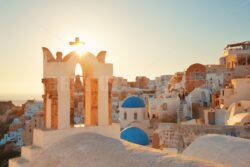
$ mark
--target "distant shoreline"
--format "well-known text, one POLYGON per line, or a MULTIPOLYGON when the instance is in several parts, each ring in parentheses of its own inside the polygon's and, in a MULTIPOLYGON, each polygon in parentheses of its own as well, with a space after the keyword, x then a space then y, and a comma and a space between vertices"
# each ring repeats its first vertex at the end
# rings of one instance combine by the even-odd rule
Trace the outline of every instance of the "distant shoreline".
MULTIPOLYGON (((29 99, 25 100, 0 100, 1 101, 10 101, 16 106, 22 106, 22 104, 24 104, 27 100, 31 100, 29 99)), ((38 101, 42 101, 42 99, 35 99, 34 100, 38 101)), ((33 100, 33 99, 32 99, 32 100, 33 100)))

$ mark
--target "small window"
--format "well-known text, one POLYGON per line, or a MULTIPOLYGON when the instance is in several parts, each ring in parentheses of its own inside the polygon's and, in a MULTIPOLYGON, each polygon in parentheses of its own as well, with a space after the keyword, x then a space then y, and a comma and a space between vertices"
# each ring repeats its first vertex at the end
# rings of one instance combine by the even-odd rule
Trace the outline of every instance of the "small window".
POLYGON ((137 113, 135 111, 134 116, 134 120, 137 120, 137 113))
POLYGON ((127 113, 125 111, 124 116, 124 120, 128 119, 127 118, 127 113))

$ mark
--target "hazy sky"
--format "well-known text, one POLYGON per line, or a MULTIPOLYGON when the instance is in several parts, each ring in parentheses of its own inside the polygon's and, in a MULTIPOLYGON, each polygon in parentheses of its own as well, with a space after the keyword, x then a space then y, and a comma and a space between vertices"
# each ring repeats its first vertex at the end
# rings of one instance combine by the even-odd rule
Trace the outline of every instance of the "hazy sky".
POLYGON ((0 0, 0 99, 16 99, 36 97, 41 97, 43 87, 41 82, 42 74, 42 52, 41 47, 45 46, 54 53, 59 50, 65 53, 68 42, 76 36, 82 37, 82 40, 94 47, 91 51, 95 53, 100 50, 107 50, 107 62, 114 64, 114 75, 122 76, 130 80, 134 79, 136 75, 145 75, 151 78, 165 74, 172 74, 177 71, 182 71, 187 68, 190 64, 196 63, 211 64, 218 63, 218 58, 222 55, 225 44, 242 41, 250 40, 250 0, 91 0, 87 1, 83 0, 43 0, 39 1, 31 0, 0 0))

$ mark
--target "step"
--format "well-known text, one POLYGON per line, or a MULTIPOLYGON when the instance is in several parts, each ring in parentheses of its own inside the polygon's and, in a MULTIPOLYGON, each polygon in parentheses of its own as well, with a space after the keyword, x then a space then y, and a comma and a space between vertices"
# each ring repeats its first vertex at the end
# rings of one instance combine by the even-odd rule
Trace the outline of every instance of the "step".
POLYGON ((21 148, 21 156, 26 159, 30 161, 34 160, 39 154, 40 156, 41 151, 42 153, 42 148, 34 145, 30 146, 25 146, 21 148))
POLYGON ((28 165, 29 161, 26 159, 22 157, 16 157, 18 158, 9 159, 9 167, 24 167, 28 165))

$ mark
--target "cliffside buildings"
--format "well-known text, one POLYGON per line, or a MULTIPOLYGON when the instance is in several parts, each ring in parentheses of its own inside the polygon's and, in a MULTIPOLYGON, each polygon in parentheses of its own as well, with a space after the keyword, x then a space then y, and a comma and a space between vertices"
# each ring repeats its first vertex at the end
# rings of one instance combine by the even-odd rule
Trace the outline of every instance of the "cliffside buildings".
POLYGON ((227 68, 234 69, 240 66, 246 66, 250 65, 250 43, 249 41, 245 41, 245 42, 236 43, 232 44, 229 44, 225 47, 224 52, 224 56, 220 58, 220 64, 225 65, 227 68))
POLYGON ((33 132, 35 128, 43 128, 44 123, 43 122, 43 115, 42 111, 43 107, 43 103, 39 101, 32 100, 28 100, 27 102, 22 105, 23 114, 18 117, 14 118, 12 122, 9 127, 9 132, 3 135, 5 136, 0 140, 0 145, 3 145, 11 141, 15 142, 17 149, 20 149, 21 146, 26 145, 31 145, 32 143, 33 136, 33 132))

